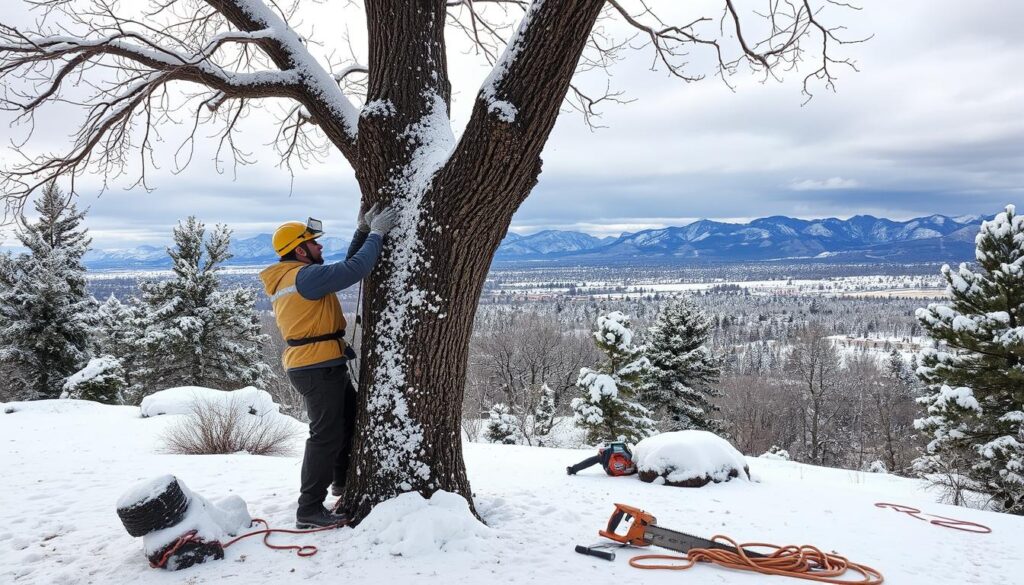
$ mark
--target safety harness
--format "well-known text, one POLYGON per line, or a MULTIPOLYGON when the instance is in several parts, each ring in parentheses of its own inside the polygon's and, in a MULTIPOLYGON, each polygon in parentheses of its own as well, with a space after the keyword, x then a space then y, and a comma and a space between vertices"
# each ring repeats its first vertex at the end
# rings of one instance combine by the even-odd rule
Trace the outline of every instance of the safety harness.
POLYGON ((341 340, 345 337, 346 331, 342 329, 335 332, 317 336, 294 339, 287 339, 286 342, 289 347, 295 347, 307 345, 320 342, 335 340, 341 340))

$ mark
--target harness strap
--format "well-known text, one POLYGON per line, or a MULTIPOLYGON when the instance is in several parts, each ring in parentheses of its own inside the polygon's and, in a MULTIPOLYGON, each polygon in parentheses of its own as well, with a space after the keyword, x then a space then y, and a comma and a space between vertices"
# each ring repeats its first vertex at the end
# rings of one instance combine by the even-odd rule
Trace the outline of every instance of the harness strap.
POLYGON ((344 329, 335 332, 317 336, 297 339, 290 339, 286 340, 287 345, 291 347, 303 346, 314 343, 336 340, 342 340, 346 333, 344 329))

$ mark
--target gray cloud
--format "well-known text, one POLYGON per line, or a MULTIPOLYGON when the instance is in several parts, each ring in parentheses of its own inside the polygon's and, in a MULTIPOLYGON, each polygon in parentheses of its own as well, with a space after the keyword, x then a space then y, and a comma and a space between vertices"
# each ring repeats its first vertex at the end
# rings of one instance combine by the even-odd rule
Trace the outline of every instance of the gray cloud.
MULTIPOLYGON (((870 1, 858 13, 840 13, 852 36, 874 33, 872 41, 840 49, 857 60, 860 73, 840 70, 837 94, 819 89, 811 102, 802 106, 799 74, 778 84, 740 75, 733 79, 735 92, 713 77, 691 85, 649 70, 650 55, 638 51, 612 69, 612 88, 626 90, 636 103, 606 107, 602 123, 609 127, 591 133, 574 114, 562 115, 544 151, 544 168, 538 187, 513 219, 513 229, 522 233, 552 227, 575 227, 596 233, 685 222, 699 217, 740 219, 775 214, 842 217, 862 213, 902 218, 933 213, 992 213, 1024 195, 1024 78, 1018 72, 1024 49, 1018 23, 1024 22, 1024 4, 982 0, 971 3, 944 3, 940 11, 931 0, 870 1)), ((240 237, 270 231, 282 220, 318 216, 345 234, 352 228, 359 194, 351 170, 338 154, 293 178, 275 166, 274 152, 264 146, 272 133, 270 113, 256 113, 244 126, 245 146, 256 153, 259 164, 239 170, 238 179, 214 173, 210 141, 198 144, 192 166, 177 176, 165 168, 149 177, 156 193, 123 192, 119 183, 98 199, 88 194, 100 188, 98 179, 85 177, 81 204, 90 207, 88 222, 100 247, 166 242, 175 221, 192 213, 210 223, 228 222, 240 237)), ((487 69, 471 62, 453 44, 454 122, 464 124, 471 100, 487 69)), ((44 120, 33 146, 47 150, 66 144, 68 118, 62 113, 59 119, 44 120)), ((161 160, 171 160, 181 128, 166 128, 161 160)), ((604 77, 586 76, 580 82, 603 87, 604 77)), ((690 3, 665 3, 671 10, 689 10, 690 3)), ((708 57, 695 51, 693 62, 699 67, 708 57)), ((2 138, 18 138, 18 128, 2 138)))

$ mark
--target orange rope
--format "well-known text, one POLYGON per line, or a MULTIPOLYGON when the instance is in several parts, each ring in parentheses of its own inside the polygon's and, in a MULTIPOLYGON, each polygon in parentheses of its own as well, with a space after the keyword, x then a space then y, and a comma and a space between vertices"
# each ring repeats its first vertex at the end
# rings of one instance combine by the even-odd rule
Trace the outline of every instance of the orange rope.
POLYGON ((921 510, 900 504, 879 502, 874 504, 876 507, 893 509, 895 511, 904 513, 914 518, 939 526, 973 533, 982 534, 991 533, 992 529, 982 524, 961 520, 930 514, 924 514, 940 520, 929 520, 921 516, 921 510))
POLYGON ((158 560, 149 562, 152 568, 164 568, 171 556, 178 552, 181 547, 190 542, 194 542, 210 544, 219 544, 224 549, 243 539, 263 533, 263 543, 269 548, 276 550, 295 550, 298 557, 309 557, 318 553, 318 547, 311 545, 274 545, 269 542, 269 536, 274 533, 299 534, 306 534, 335 529, 347 525, 347 521, 328 526, 312 529, 301 530, 297 529, 271 529, 267 521, 259 518, 253 518, 252 524, 260 523, 268 528, 247 533, 239 536, 222 544, 217 541, 205 541, 198 537, 198 530, 192 530, 181 536, 163 552, 158 560))
POLYGON ((854 563, 839 555, 826 553, 810 545, 797 546, 791 545, 781 547, 764 543, 745 543, 741 545, 724 535, 715 535, 712 539, 736 548, 737 552, 715 549, 693 548, 684 556, 662 555, 638 555, 629 560, 629 565, 641 569, 657 569, 684 570, 692 567, 698 562, 711 562, 727 568, 757 572, 764 574, 785 576, 833 584, 847 584, 851 583, 877 585, 884 581, 880 572, 868 566, 854 563), (743 550, 748 547, 760 547, 776 550, 764 557, 750 558, 743 550), (839 578, 849 570, 859 573, 863 579, 856 581, 846 580, 839 578), (686 564, 644 564, 644 560, 659 560, 682 561, 686 564))
POLYGON ((344 526, 348 522, 342 522, 333 525, 312 529, 298 530, 300 529, 271 529, 268 522, 259 518, 252 519, 253 524, 260 523, 268 528, 251 532, 237 537, 223 544, 224 549, 243 539, 253 536, 263 534, 263 542, 269 548, 276 550, 295 550, 297 555, 301 557, 308 557, 317 554, 318 550, 316 546, 310 545, 274 545, 269 542, 269 536, 274 533, 297 534, 306 534, 335 529, 344 526))
POLYGON ((196 541, 201 542, 201 539, 197 537, 198 530, 191 530, 178 538, 172 545, 167 548, 157 561, 150 561, 151 568, 164 568, 171 556, 177 552, 180 548, 189 542, 196 541))

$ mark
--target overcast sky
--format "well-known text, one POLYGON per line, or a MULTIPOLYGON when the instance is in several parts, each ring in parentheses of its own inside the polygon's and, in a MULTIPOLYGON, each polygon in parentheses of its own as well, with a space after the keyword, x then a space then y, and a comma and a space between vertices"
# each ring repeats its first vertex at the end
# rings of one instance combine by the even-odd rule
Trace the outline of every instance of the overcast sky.
MULTIPOLYGON (((735 92, 713 77, 690 85, 650 69, 650 54, 641 50, 612 69, 611 85, 636 101, 625 105, 608 104, 599 123, 607 127, 591 132, 576 113, 563 113, 547 145, 540 183, 513 220, 512 230, 524 234, 555 227, 605 235, 651 227, 683 224, 698 218, 741 220, 776 214, 808 218, 865 214, 901 219, 934 213, 950 215, 994 213, 1008 203, 1024 203, 1024 34, 1024 3, 1000 1, 867 0, 860 13, 840 14, 851 38, 874 34, 868 43, 838 48, 840 54, 856 60, 860 73, 840 69, 836 94, 819 88, 813 100, 804 106, 797 74, 780 84, 742 75, 732 78, 735 92)), ((270 232, 283 220, 322 217, 330 230, 344 237, 353 229, 359 194, 350 168, 338 154, 296 175, 294 183, 265 146, 274 132, 265 116, 255 115, 244 126, 243 142, 260 161, 237 172, 218 173, 212 161, 212 141, 200 141, 192 164, 178 175, 170 172, 176 129, 168 127, 159 170, 150 175, 155 192, 124 191, 124 181, 115 181, 99 199, 99 179, 87 177, 79 187, 96 247, 107 248, 166 243, 176 220, 193 213, 208 223, 227 222, 239 238, 270 232)), ((459 134, 486 69, 453 48, 451 62, 454 89, 453 124, 459 134)), ((39 126, 30 146, 39 149, 61 149, 76 117, 62 110, 39 126)), ((324 6, 312 20, 321 25, 307 34, 318 39, 330 18, 345 19, 358 47, 360 22, 324 6)), ((30 23, 24 7, 6 12, 17 0, 5 0, 2 22, 30 23)), ((4 142, 24 136, 24 128, 10 128, 0 112, 4 142)), ((652 0, 653 5, 692 6, 670 0, 652 0)), ((7 165, 13 156, 5 151, 0 156, 7 165)), ((695 70, 706 60, 694 55, 695 70)), ((605 84, 592 76, 583 82, 605 84)))

